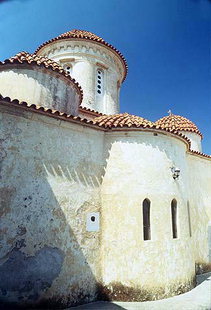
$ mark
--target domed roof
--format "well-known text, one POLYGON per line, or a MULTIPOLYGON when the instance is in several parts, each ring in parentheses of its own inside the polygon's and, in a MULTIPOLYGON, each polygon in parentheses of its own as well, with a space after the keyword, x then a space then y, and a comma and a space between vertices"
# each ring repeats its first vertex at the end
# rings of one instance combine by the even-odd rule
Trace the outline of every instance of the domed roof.
POLYGON ((58 36, 52 39, 45 42, 36 49, 35 53, 36 53, 46 45, 58 40, 67 39, 77 39, 81 40, 81 39, 85 40, 89 40, 97 42, 106 46, 110 48, 119 56, 122 61, 123 65, 125 69, 125 73, 124 78, 125 79, 127 74, 128 68, 127 63, 123 55, 114 47, 110 44, 108 43, 102 38, 89 31, 73 29, 58 36))
POLYGON ((21 52, 20 52, 14 56, 7 59, 2 62, 0 62, 0 67, 1 65, 12 64, 23 64, 25 63, 40 66, 44 66, 44 67, 57 72, 61 74, 66 77, 74 83, 80 93, 81 98, 81 102, 83 97, 83 92, 81 87, 75 79, 73 78, 56 62, 55 61, 43 56, 39 56, 35 54, 31 54, 27 52, 23 51, 21 52))
POLYGON ((153 122, 147 120, 141 117, 133 115, 131 115, 127 113, 120 113, 122 114, 106 115, 101 116, 93 119, 93 123, 106 128, 126 127, 134 127, 138 128, 141 127, 146 128, 146 127, 150 128, 155 127, 153 123, 153 122))
POLYGON ((200 135, 202 138, 202 134, 194 123, 188 119, 182 116, 171 114, 169 115, 164 117, 156 121, 155 124, 157 128, 165 129, 173 132, 174 131, 186 131, 196 133, 200 135))

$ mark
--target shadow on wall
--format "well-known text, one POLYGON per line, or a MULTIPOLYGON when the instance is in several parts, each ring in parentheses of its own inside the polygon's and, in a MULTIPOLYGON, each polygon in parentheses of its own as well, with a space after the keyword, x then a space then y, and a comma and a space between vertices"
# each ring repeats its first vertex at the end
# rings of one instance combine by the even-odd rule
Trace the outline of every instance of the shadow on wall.
MULTIPOLYGON (((34 157, 25 159, 22 155, 20 160, 13 162, 10 172, 10 178, 4 177, 4 186, 0 187, 1 201, 1 241, 0 282, 1 309, 20 307, 33 308, 64 308, 94 301, 99 299, 100 263, 100 232, 86 232, 86 218, 87 212, 100 212, 99 186, 101 179, 93 169, 89 175, 88 170, 72 169, 64 165, 54 165, 48 162, 42 163, 34 157)), ((6 154, 4 161, 8 158, 6 154)))

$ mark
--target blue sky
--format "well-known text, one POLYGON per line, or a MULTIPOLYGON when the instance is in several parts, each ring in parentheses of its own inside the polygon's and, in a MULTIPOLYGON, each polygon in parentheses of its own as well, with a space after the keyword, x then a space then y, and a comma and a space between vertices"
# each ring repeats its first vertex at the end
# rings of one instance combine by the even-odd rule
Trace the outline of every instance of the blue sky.
POLYGON ((211 28, 211 1, 207 0, 98 0, 18 0, 5 1, 0 0, 0 61, 24 50, 32 52, 43 42, 71 29, 80 29, 92 31, 120 50, 127 60, 129 68, 128 76, 122 87, 121 96, 121 112, 127 112, 138 115, 154 121, 159 118, 166 115, 170 108, 174 114, 183 115, 196 123, 204 135, 203 146, 204 152, 211 154, 211 58, 210 54, 211 28))

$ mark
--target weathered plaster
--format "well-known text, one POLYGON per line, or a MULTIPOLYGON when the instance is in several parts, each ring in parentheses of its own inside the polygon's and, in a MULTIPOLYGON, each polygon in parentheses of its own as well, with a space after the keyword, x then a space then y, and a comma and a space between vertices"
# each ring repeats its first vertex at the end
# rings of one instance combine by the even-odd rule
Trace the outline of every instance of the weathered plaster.
POLYGON ((84 130, 78 125, 70 124, 69 129, 67 123, 54 119, 50 122, 48 117, 25 112, 23 116, 8 113, 9 109, 1 106, 2 113, 1 130, 1 138, 4 152, 11 155, 2 157, 1 166, 1 209, 3 213, 1 219, 0 280, 2 284, 1 299, 9 302, 32 303, 46 303, 69 305, 90 301, 96 299, 97 283, 100 278, 100 232, 86 232, 86 217, 89 212, 99 212, 101 207, 100 196, 100 186, 102 179, 104 162, 102 157, 103 151, 103 133, 88 129, 84 130), (4 281, 6 275, 17 278, 12 285, 11 278, 4 281), (25 269, 22 279, 18 275, 25 269))
POLYGON ((1 216, 0 273, 2 286, 1 300, 26 304, 70 306, 95 300, 101 298, 108 300, 151 300, 163 298, 184 292, 192 288, 195 283, 195 263, 199 273, 210 268, 208 238, 208 225, 211 215, 210 207, 211 201, 210 190, 211 178, 210 161, 190 154, 184 142, 166 134, 143 131, 137 132, 105 132, 77 124, 52 118, 1 104, 0 125, 1 159, 0 163, 1 191, 1 216), (146 198, 151 200, 151 240, 143 241, 142 201, 146 198), (173 240, 171 220, 171 200, 176 198, 178 207, 178 238, 173 240), (100 219, 99 231, 86 231, 87 214, 99 213, 100 219), (180 167, 180 177, 174 181, 171 167, 180 167), (5 274, 18 277, 13 283, 8 279, 4 282, 5 274), (22 279, 18 280, 21 268, 25 270, 22 279), (49 275, 50 265, 54 272, 49 275), (22 260, 24 265, 17 268, 22 260), (44 262, 53 260, 50 264, 44 262))
POLYGON ((202 152, 201 137, 199 134, 193 132, 183 131, 178 131, 184 135, 190 140, 191 144, 190 148, 195 151, 202 152))
POLYGON ((183 286, 183 292, 194 286, 195 262, 194 252, 189 234, 187 210, 186 206, 188 198, 188 179, 186 157, 186 148, 184 143, 170 137, 162 135, 155 136, 151 133, 107 133, 105 141, 109 155, 108 163, 101 190, 102 200, 102 258, 103 264, 102 268, 103 286, 109 288, 114 283, 118 283, 116 290, 121 287, 121 296, 123 296, 123 287, 134 288, 136 297, 131 296, 131 300, 138 300, 138 290, 140 293, 139 300, 142 300, 143 293, 147 290, 152 299, 175 295, 179 286, 183 286), (151 240, 143 241, 142 201, 146 198, 151 200, 151 240), (178 239, 172 239, 171 212, 171 200, 176 198, 178 205, 178 239), (171 169, 172 165, 181 168, 181 174, 178 180, 173 180, 171 169))
POLYGON ((82 87, 84 95, 82 103, 82 106, 107 114, 119 113, 119 93, 120 87, 124 74, 124 66, 117 55, 104 46, 96 44, 95 42, 86 42, 74 40, 57 41, 42 48, 38 53, 40 55, 44 55, 64 65, 67 63, 71 63, 72 70, 71 71, 71 75, 82 87), (97 76, 96 70, 100 67, 99 64, 103 67, 104 77, 103 96, 97 96, 96 82, 97 76))
POLYGON ((188 155, 188 162, 189 184, 189 199, 191 214, 192 229, 195 257, 196 262, 198 271, 201 272, 204 270, 211 270, 211 267, 209 263, 209 253, 211 246, 208 241, 209 235, 209 222, 211 219, 211 161, 207 159, 203 159, 192 155, 188 155))
POLYGON ((59 78, 58 74, 55 73, 43 68, 41 69, 36 66, 21 66, 13 67, 5 65, 1 67, 0 74, 0 94, 5 97, 8 96, 12 99, 16 99, 27 102, 29 105, 33 104, 44 107, 74 115, 78 115, 78 107, 80 103, 80 98, 77 90, 74 84, 63 77, 59 78))

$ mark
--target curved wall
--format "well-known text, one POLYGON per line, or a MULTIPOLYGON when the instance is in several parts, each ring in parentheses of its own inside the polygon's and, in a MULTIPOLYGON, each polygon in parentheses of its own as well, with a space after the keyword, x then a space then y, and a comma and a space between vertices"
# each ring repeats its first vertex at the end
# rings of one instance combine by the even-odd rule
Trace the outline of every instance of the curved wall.
MULTIPOLYGON (((97 283, 100 277, 100 238, 101 230, 88 232, 86 223, 88 215, 100 212, 100 186, 105 164, 102 157, 103 143, 103 132, 97 131, 74 124, 18 108, 8 104, 8 106, 0 105, 1 138, 0 143, 0 161, 1 165, 0 174, 0 213, 1 217, 0 236, 0 303, 3 309, 2 303, 17 303, 30 309, 39 304, 50 309, 65 308, 79 304, 94 301, 97 297, 97 283)), ((9 309, 15 309, 14 305, 9 309)))
POLYGON ((107 48, 95 42, 70 40, 61 40, 48 45, 42 48, 37 54, 45 56, 58 62, 65 67, 69 64, 71 71, 71 75, 82 87, 84 95, 82 106, 107 114, 114 114, 119 112, 119 91, 124 74, 124 68, 118 56, 107 48), (98 94, 98 76, 97 72, 99 68, 103 73, 103 80, 101 86, 101 94, 98 94))
POLYGON ((172 137, 147 132, 119 133, 106 133, 106 143, 108 155, 107 167, 101 189, 102 201, 102 246, 103 264, 102 271, 104 288, 111 299, 132 301, 139 300, 150 300, 162 298, 185 292, 194 286, 195 264, 193 242, 190 236, 187 202, 189 197, 188 186, 188 179, 186 159, 186 145, 181 141, 172 137), (151 240, 143 240, 143 226, 142 203, 145 198, 149 199, 151 203, 150 211, 151 231, 151 240), (178 219, 178 238, 174 239, 172 233, 171 204, 172 199, 177 199, 178 219), (173 180, 171 166, 179 167, 181 171, 179 179, 173 180))
POLYGON ((211 162, 210 158, 204 158, 196 156, 192 154, 188 154, 189 180, 190 193, 189 202, 190 209, 192 221, 192 234, 194 241, 194 246, 196 266, 196 271, 199 273, 206 272, 211 270, 211 231, 210 227, 211 213, 211 189, 210 191, 211 183, 211 162))
POLYGON ((19 66, 12 68, 13 67, 7 68, 5 65, 0 71, 0 94, 5 97, 8 96, 12 99, 17 99, 20 101, 24 101, 31 105, 33 104, 67 113, 67 114, 76 115, 78 114, 78 107, 80 103, 80 97, 73 83, 64 78, 60 75, 53 72, 51 74, 45 69, 40 69, 37 67, 27 67, 19 66))
POLYGON ((191 150, 198 151, 198 152, 202 152, 201 140, 201 136, 195 133, 186 131, 178 131, 187 137, 191 142, 191 150))

